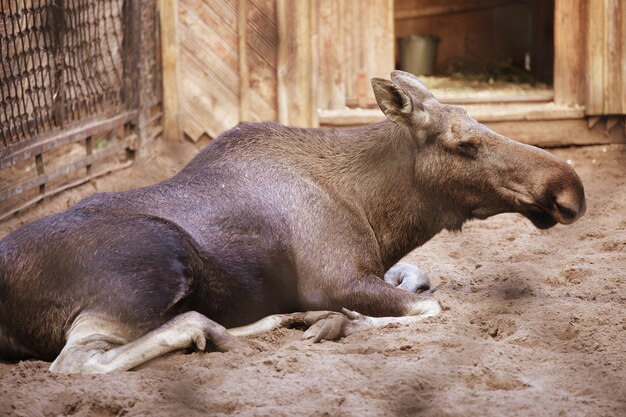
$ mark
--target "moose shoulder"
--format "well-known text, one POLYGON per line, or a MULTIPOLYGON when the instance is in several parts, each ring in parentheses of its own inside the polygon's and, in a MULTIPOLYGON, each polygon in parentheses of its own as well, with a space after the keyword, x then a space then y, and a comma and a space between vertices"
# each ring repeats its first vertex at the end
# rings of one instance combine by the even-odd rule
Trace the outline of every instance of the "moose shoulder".
POLYGON ((52 361, 51 370, 59 372, 104 372, 129 369, 167 352, 192 346, 204 349, 208 338, 220 351, 244 346, 235 336, 256 334, 297 321, 309 326, 303 337, 316 340, 338 338, 363 328, 378 327, 391 322, 416 320, 440 313, 439 303, 419 290, 428 289, 428 280, 414 267, 394 263, 444 229, 457 230, 470 218, 483 219, 502 212, 519 212, 540 228, 572 223, 586 212, 583 184, 571 167, 545 151, 507 139, 471 119, 462 109, 441 104, 414 76, 396 70, 389 80, 373 79, 374 94, 388 121, 353 129, 297 129, 270 123, 247 123, 224 133, 196 156, 179 174, 156 185, 121 193, 96 194, 66 211, 25 225, 0 241, 0 359, 39 358, 52 361))

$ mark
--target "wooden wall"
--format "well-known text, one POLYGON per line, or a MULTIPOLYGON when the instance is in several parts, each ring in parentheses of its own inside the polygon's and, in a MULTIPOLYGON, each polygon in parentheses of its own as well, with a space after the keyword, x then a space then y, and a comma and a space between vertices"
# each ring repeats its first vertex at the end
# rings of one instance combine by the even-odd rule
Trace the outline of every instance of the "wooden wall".
MULTIPOLYGON (((348 105, 365 107, 376 105, 369 82, 373 76, 388 76, 394 67, 394 45, 393 0, 179 0, 175 2, 161 0, 166 15, 161 16, 163 34, 168 37, 163 45, 171 50, 164 50, 164 68, 171 77, 165 75, 166 94, 169 119, 181 126, 185 136, 195 141, 205 134, 212 138, 241 122, 255 120, 277 120, 283 123, 302 126, 317 126, 317 110, 343 108, 348 105), (170 97, 166 91, 177 91, 177 97, 170 97)), ((178 136, 174 127, 168 136, 178 136)))
POLYGON ((178 0, 179 69, 180 79, 179 84, 180 120, 185 135, 195 141, 205 134, 212 138, 242 121, 257 120, 277 120, 277 86, 276 63, 278 44, 276 25, 276 8, 274 0, 178 0), (243 66, 239 60, 243 56, 243 66))
POLYGON ((369 80, 374 76, 387 77, 394 68, 394 40, 393 0, 320 0, 316 2, 318 21, 318 107, 322 109, 338 109, 346 106, 357 107, 366 107, 376 105, 369 80))
POLYGON ((186 136, 194 140, 206 135, 212 138, 243 120, 274 120, 298 126, 317 126, 319 110, 340 110, 349 107, 376 107, 369 81, 374 75, 386 77, 395 66, 395 42, 397 37, 412 34, 436 35, 442 37, 437 64, 437 71, 445 71, 453 58, 472 59, 476 62, 510 58, 520 61, 528 47, 528 39, 519 34, 528 34, 528 10, 533 9, 533 67, 555 68, 555 103, 585 106, 587 115, 626 114, 626 5, 623 0, 445 0, 436 2, 420 0, 178 0, 173 2, 162 0, 162 4, 177 4, 176 19, 161 15, 163 36, 176 36, 176 42, 162 42, 176 50, 172 61, 164 51, 165 119, 166 132, 169 118, 177 118, 186 136), (177 92, 177 102, 172 112, 168 106, 171 88, 177 92), (174 35, 167 29, 174 20, 174 35), (168 73, 176 73, 178 77, 168 77, 168 73), (552 61, 553 43, 556 47, 552 61))

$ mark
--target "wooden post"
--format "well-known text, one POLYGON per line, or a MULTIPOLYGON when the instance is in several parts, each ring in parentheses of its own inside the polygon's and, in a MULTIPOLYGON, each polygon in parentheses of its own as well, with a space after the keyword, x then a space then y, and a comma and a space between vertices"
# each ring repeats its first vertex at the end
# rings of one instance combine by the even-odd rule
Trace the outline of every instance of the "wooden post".
POLYGON ((316 46, 315 24, 316 16, 312 0, 277 0, 277 16, 279 43, 278 48, 277 76, 278 90, 278 118, 281 123, 296 126, 306 127, 317 126, 317 99, 316 95, 317 63, 314 57, 316 46))
POLYGON ((574 105, 584 105, 586 86, 586 70, 585 66, 586 42, 584 19, 585 15, 585 0, 555 0, 554 32, 555 52, 554 61, 554 100, 557 104, 574 105))
POLYGON ((179 86, 180 79, 178 58, 179 54, 178 45, 179 45, 178 30, 178 13, 177 0, 159 0, 158 4, 161 29, 161 36, 163 83, 163 123, 164 135, 166 139, 180 139, 182 136, 182 127, 180 119, 179 86))
POLYGON ((344 17, 344 0, 317 0, 318 20, 317 24, 318 32, 318 79, 319 83, 318 104, 319 109, 343 109, 346 105, 346 99, 344 67, 345 29, 346 21, 344 17))
POLYGON ((249 74, 247 50, 247 0, 239 0, 238 15, 238 34, 239 56, 239 77, 240 81, 239 88, 239 119, 240 123, 245 122, 250 120, 249 115, 249 74))

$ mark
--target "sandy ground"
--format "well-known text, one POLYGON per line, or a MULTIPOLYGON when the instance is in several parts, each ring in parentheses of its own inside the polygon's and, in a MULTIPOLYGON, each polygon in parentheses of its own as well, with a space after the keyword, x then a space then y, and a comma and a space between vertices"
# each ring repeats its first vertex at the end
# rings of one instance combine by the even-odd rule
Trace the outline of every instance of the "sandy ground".
MULTIPOLYGON (((626 146, 613 146, 558 150, 556 154, 571 161, 585 182, 588 200, 588 214, 574 225, 540 232, 521 216, 503 215, 467 225, 462 234, 442 234, 406 257, 424 269, 439 288, 435 295, 444 307, 443 315, 411 326, 397 326, 353 335, 338 342, 327 342, 313 345, 300 341, 300 330, 279 330, 249 341, 255 352, 249 355, 234 353, 176 353, 131 372, 94 376, 53 375, 47 372, 48 364, 40 361, 0 364, 0 415, 159 416, 241 415, 246 416, 411 416, 626 416, 626 146)), ((56 197, 0 225, 0 237, 29 220, 66 207, 92 192, 146 185, 175 172, 196 150, 189 144, 159 151, 169 158, 153 158, 148 164, 115 174, 56 197)))

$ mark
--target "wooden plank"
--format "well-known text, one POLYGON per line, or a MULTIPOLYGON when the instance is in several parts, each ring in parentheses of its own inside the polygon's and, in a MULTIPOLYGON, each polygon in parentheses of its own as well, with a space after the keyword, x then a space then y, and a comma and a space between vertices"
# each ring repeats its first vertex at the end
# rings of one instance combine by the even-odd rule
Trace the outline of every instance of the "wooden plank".
POLYGON ((197 122, 192 114, 186 114, 184 121, 184 133, 191 141, 195 143, 199 141, 199 140, 205 132, 204 127, 198 122, 197 122))
POLYGON ((604 81, 605 71, 604 67, 605 63, 604 55, 605 47, 605 0, 588 0, 586 27, 587 39, 587 88, 585 104, 586 108, 586 114, 591 115, 599 115, 604 114, 604 81))
POLYGON ((620 5, 620 34, 619 38, 621 42, 620 60, 621 66, 621 90, 618 95, 621 97, 621 101, 620 105, 622 114, 626 114, 626 5, 623 1, 620 5))
POLYGON ((626 109, 622 109, 621 104, 622 98, 620 93, 622 91, 622 82, 621 78, 622 68, 626 63, 621 56, 621 43, 620 6, 621 3, 623 7, 623 0, 605 0, 605 8, 604 23, 606 32, 604 48, 604 55, 605 63, 604 67, 603 106, 605 114, 615 114, 626 113, 626 109))
POLYGON ((239 0, 238 5, 238 36, 239 58, 239 119, 240 123, 249 121, 249 79, 247 37, 247 0, 239 0))
POLYGON ((107 174, 116 171, 130 167, 134 160, 130 160, 125 162, 115 164, 115 165, 83 177, 75 181, 61 186, 45 192, 45 194, 41 194, 34 198, 27 201, 16 207, 10 209, 6 212, 0 214, 0 221, 2 221, 14 214, 27 208, 43 200, 68 189, 76 187, 93 179, 107 174))
POLYGON ((492 8, 505 5, 523 3, 523 0, 489 0, 457 1, 456 3, 448 2, 433 2, 430 0, 427 2, 418 2, 411 0, 412 1, 397 2, 395 17, 398 20, 402 20, 456 14, 468 13, 492 8))
POLYGON ((95 162, 111 157, 121 150, 134 147, 134 142, 137 136, 133 136, 122 140, 96 153, 88 155, 73 163, 45 173, 38 169, 38 176, 25 180, 4 189, 0 190, 0 201, 13 197, 26 191, 43 185, 57 178, 68 175, 70 173, 93 164, 95 162))
POLYGON ((238 0, 212 0, 208 2, 200 0, 179 0, 179 12, 181 91, 181 124, 186 135, 196 140, 205 133, 212 137, 216 137, 225 130, 234 126, 240 121, 239 97, 241 88, 239 73, 238 0), (188 116, 194 121, 187 121, 188 116))
POLYGON ((254 0, 249 2, 248 21, 248 41, 250 89, 250 115, 253 120, 277 120, 277 74, 276 70, 278 46, 278 38, 276 16, 276 5, 274 0, 254 0))
POLYGON ((158 2, 161 33, 162 71, 163 95, 163 112, 164 114, 163 123, 164 134, 167 139, 179 140, 182 136, 182 125, 180 119, 180 100, 179 96, 180 88, 179 47, 179 36, 178 25, 179 27, 178 1, 164 0, 158 2))
MULTIPOLYGON (((527 121, 563 120, 568 119, 582 119, 584 115, 584 109, 565 106, 559 106, 552 103, 533 103, 531 104, 489 105, 469 105, 463 106, 471 117, 481 122, 527 121)), ((349 126, 376 122, 386 119, 380 109, 344 109, 340 110, 319 110, 320 125, 349 126)))
POLYGON ((318 107, 324 109, 340 109, 346 106, 346 100, 343 51, 345 40, 345 33, 343 28, 346 23, 344 19, 344 0, 320 0, 316 2, 318 21, 318 29, 317 44, 319 61, 318 72, 318 107))
POLYGON ((585 119, 574 119, 568 120, 528 121, 504 122, 497 122, 485 123, 488 127, 501 134, 521 142, 543 147, 556 147, 582 145, 592 145, 616 143, 626 143, 626 137, 620 129, 616 129, 609 133, 605 132, 604 126, 598 125, 593 129, 588 129, 585 119))
POLYGON ((584 25, 584 0, 555 0, 554 35, 554 100, 557 104, 574 105, 584 105, 586 85, 585 57, 586 51, 580 51, 586 47, 584 25))
POLYGON ((376 104, 369 82, 372 77, 389 77, 389 73, 395 68, 394 56, 395 42, 394 33, 393 2, 389 0, 344 0, 344 15, 343 69, 345 85, 346 102, 356 103, 361 107, 372 106, 376 104))
POLYGON ((180 0, 180 34, 181 40, 180 49, 181 81, 181 102, 182 122, 183 128, 192 127, 184 133, 196 141, 204 132, 214 138, 224 131, 236 125, 240 119, 239 99, 240 89, 238 47, 238 26, 237 5, 235 0, 213 0, 209 3, 198 0, 180 0), (188 117, 194 118, 192 122, 187 121, 188 117))
POLYGON ((277 9, 278 37, 279 38, 277 68, 278 90, 278 118, 281 123, 290 125, 307 127, 315 125, 316 114, 315 88, 311 84, 313 73, 317 71, 313 59, 313 20, 317 18, 311 0, 292 1, 288 0, 277 0, 277 9))
POLYGON ((34 138, 36 140, 18 144, 9 148, 0 150, 0 169, 6 168, 12 166, 21 161, 32 158, 38 154, 56 149, 62 146, 83 140, 90 136, 103 132, 111 130, 128 122, 136 117, 137 111, 130 111, 105 120, 93 120, 86 124, 83 123, 73 128, 59 132, 54 132, 34 138))
POLYGON ((548 103, 554 101, 554 94, 550 93, 540 94, 520 96, 496 96, 472 97, 436 96, 440 102, 447 104, 458 104, 462 105, 475 104, 498 104, 525 103, 548 103))
MULTIPOLYGON (((556 147, 580 145, 591 145, 617 143, 626 143, 626 132, 621 129, 614 129, 610 132, 606 132, 604 126, 598 125, 593 129, 588 129, 585 119, 571 119, 567 120, 529 120, 484 122, 486 126, 503 135, 523 143, 544 147, 556 147)), ((329 114, 339 112, 335 110, 326 111, 327 115, 320 115, 320 126, 325 127, 344 127, 359 126, 384 120, 384 116, 372 109, 358 109, 351 112, 351 116, 344 116, 340 118, 332 118, 329 114)))
POLYGON ((471 117, 481 122, 502 121, 545 120, 580 119, 584 118, 584 109, 579 107, 560 106, 553 103, 532 103, 528 104, 513 104, 507 105, 503 104, 495 105, 471 105, 463 106, 467 111, 471 117))

